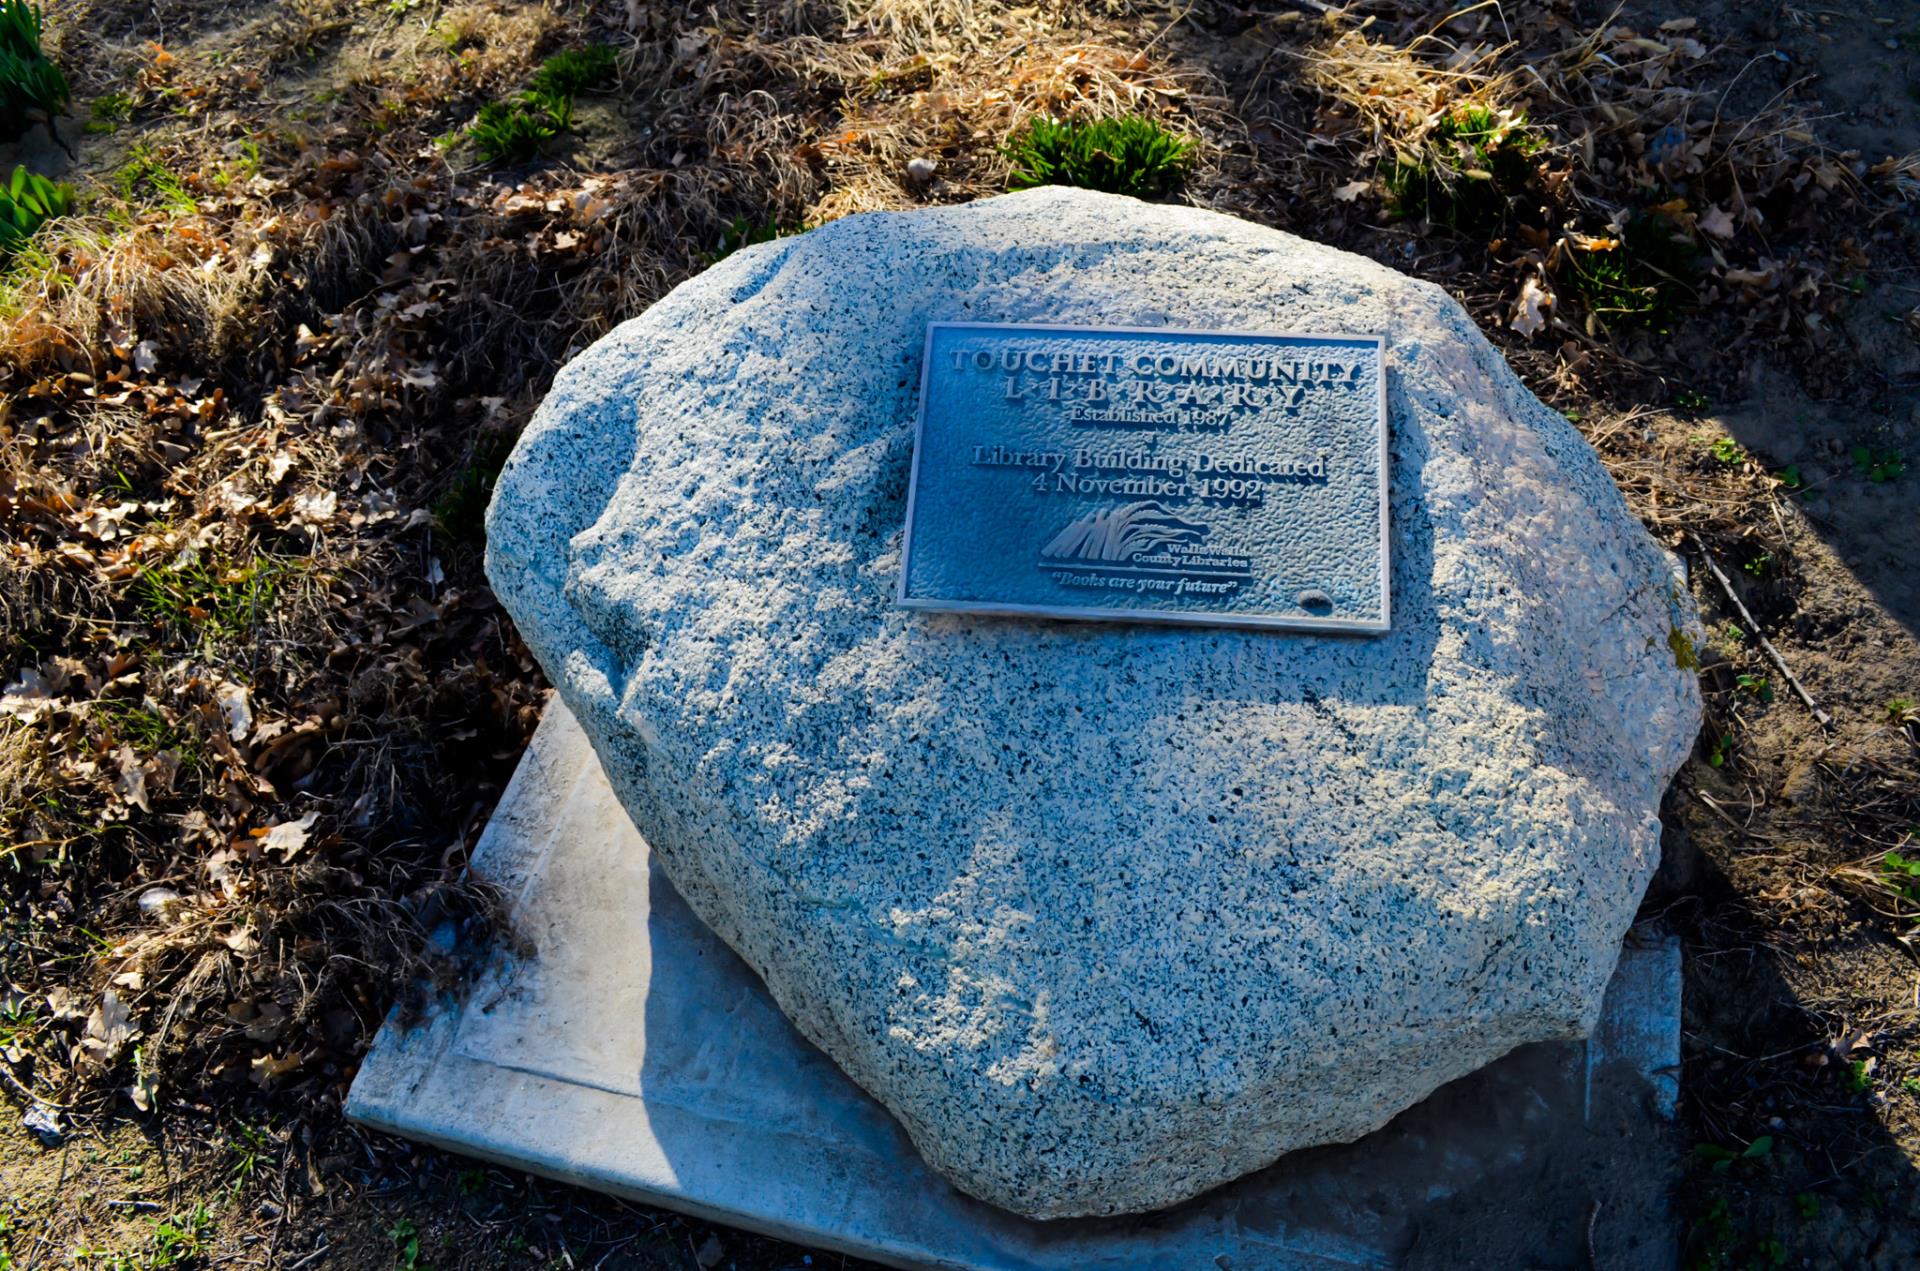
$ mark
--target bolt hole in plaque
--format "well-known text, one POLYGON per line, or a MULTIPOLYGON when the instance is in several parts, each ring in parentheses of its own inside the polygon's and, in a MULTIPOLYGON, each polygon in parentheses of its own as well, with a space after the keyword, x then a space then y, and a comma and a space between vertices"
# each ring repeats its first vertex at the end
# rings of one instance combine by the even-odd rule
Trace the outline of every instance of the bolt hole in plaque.
POLYGON ((1384 339, 1376 336, 936 322, 927 331, 898 603, 913 609, 1059 618, 1259 627, 1326 633, 1379 634, 1390 628, 1384 339))

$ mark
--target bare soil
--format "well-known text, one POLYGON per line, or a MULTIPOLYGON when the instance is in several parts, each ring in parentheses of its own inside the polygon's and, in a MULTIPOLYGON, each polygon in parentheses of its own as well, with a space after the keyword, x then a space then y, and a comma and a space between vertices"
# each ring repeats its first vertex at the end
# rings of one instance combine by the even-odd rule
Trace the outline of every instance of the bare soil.
MULTIPOLYGON (((1688 953, 1679 1218, 1689 1268, 1920 1266, 1920 881, 1899 868, 1920 842, 1920 8, 1887 0, 1839 0, 1825 8, 1558 0, 1461 9, 1394 1, 1013 6, 996 0, 855 0, 773 5, 394 0, 48 0, 48 48, 75 85, 73 115, 0 148, 0 160, 73 181, 86 203, 8 270, 0 301, 0 1263, 0 1267, 843 1267, 846 1261, 571 1190, 353 1129, 339 1115, 356 1064, 387 1011, 465 971, 444 949, 495 937, 497 902, 465 858, 536 720, 545 687, 481 575, 478 511, 511 440, 566 357, 745 239, 868 209, 968 200, 1006 187, 1002 142, 1032 114, 1148 113, 1196 140, 1200 159, 1178 197, 1375 256, 1460 296, 1536 392, 1579 422, 1650 529, 1685 559, 1714 640, 1696 651, 1710 718, 1665 807, 1667 858, 1644 913, 1682 932, 1688 953), (1395 195, 1394 163, 1465 164, 1433 131, 1464 104, 1483 106, 1541 143, 1489 221, 1451 225, 1395 195), (543 57, 597 40, 619 51, 617 81, 578 99, 573 126, 525 162, 483 164, 461 135, 481 105, 523 90, 543 57), (1614 291, 1581 281, 1583 267, 1660 258, 1614 291)), ((1580 1233, 1523 1240, 1529 1193, 1476 1197, 1409 1257, 1422 1265, 1586 1265, 1580 1233)), ((1571 1148, 1538 1183, 1573 1199, 1590 1163, 1571 1148)))

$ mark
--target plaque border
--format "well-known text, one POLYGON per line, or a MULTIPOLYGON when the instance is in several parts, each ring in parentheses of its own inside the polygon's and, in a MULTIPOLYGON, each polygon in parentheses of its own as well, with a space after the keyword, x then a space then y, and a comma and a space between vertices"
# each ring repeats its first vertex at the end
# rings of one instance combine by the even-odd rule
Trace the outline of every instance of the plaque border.
POLYGON ((929 321, 923 342, 922 363, 898 582, 895 595, 896 607, 922 612, 947 612, 988 616, 1021 617, 1294 631, 1322 634, 1377 635, 1391 631, 1391 595, 1389 429, 1386 393, 1386 335, 1341 332, 1261 331, 1229 329, 1125 326, 1082 326, 1064 323, 1027 323, 1004 321, 929 321), (1082 335, 1108 333, 1183 336, 1245 337, 1333 341, 1375 345, 1377 356, 1377 397, 1375 419, 1378 440, 1380 617, 1376 620, 1040 605, 986 601, 948 600, 907 594, 934 335, 938 329, 1008 329, 1082 335))

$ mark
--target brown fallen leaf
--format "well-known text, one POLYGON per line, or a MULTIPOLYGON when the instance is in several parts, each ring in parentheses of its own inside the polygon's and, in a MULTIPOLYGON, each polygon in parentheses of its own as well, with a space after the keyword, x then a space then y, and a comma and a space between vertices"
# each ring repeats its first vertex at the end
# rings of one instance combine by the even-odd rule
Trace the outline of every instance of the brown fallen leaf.
POLYGON ((275 1057, 270 1054, 260 1056, 251 1061, 251 1077, 257 1085, 267 1086, 273 1084, 283 1077, 299 1069, 304 1061, 304 1056, 295 1051, 284 1057, 275 1057))
POLYGON ((104 992, 100 1003, 88 1017, 84 1034, 80 1043, 81 1054, 99 1064, 110 1064, 136 1033, 129 1010, 111 988, 104 992))
POLYGON ((76 996, 66 986, 58 986, 46 994, 46 1001, 54 1023, 62 1023, 84 1019, 87 1013, 76 996))
POLYGON ((247 688, 225 680, 215 687, 214 696, 225 718, 229 737, 235 741, 244 740, 252 730, 254 719, 247 688))
POLYGON ((147 791, 146 770, 131 747, 123 744, 113 752, 116 773, 113 784, 114 791, 124 802, 145 812, 152 812, 147 791))
POLYGON ((228 849, 222 849, 209 856, 205 864, 205 871, 210 883, 220 888, 223 895, 229 900, 240 890, 241 880, 233 871, 240 861, 240 854, 228 849))
POLYGON ((1766 287, 1774 282, 1775 272, 1772 266, 1761 270, 1729 269, 1723 275, 1725 281, 1738 286, 1766 287))
POLYGON ((309 838, 311 829, 320 814, 315 810, 297 820, 278 823, 264 830, 255 832, 261 840, 261 846, 264 851, 280 853, 282 860, 290 860, 305 848, 309 838))
POLYGON ((132 1084, 127 1089, 127 1094, 137 1109, 143 1113, 151 1112, 157 1102, 158 1094, 158 1085, 156 1077, 141 1065, 132 1084))
POLYGON ((331 490, 315 492, 307 492, 295 497, 292 504, 295 520, 316 525, 324 524, 334 516, 337 508, 337 493, 331 490))
POLYGON ((36 722, 42 712, 56 704, 48 680, 37 667, 26 667, 21 670, 19 679, 0 691, 0 715, 11 715, 27 725, 36 722))
POLYGON ((1554 302, 1554 296, 1544 288, 1537 276, 1530 275, 1525 281, 1517 298, 1509 324, 1512 329, 1529 339, 1547 327, 1549 320, 1548 314, 1554 302))
POLYGON ((180 768, 180 758, 176 751, 169 749, 160 751, 143 762, 141 766, 149 796, 171 794, 180 768))
POLYGON ((1835 1056, 1842 1060, 1848 1059, 1854 1051, 1868 1047, 1871 1042, 1872 1032, 1866 1029, 1851 1029, 1845 1031, 1838 1037, 1830 1041, 1830 1047, 1835 1056))
POLYGON ((226 1012, 232 1022, 243 1027, 249 1039, 264 1044, 276 1041, 285 1029, 290 1017, 289 1013, 276 1002, 269 1000, 262 1001, 246 1000, 233 1003, 226 1012))

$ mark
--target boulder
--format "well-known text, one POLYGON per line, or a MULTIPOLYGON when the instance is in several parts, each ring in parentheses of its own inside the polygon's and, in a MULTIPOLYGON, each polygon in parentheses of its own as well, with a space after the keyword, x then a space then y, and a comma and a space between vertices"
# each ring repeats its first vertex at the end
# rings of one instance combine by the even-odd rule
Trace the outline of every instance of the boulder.
POLYGON ((1529 394, 1460 306, 1438 289, 1362 258, 1210 212, 1051 187, 960 206, 855 216, 731 255, 592 346, 562 370, 501 475, 488 518, 488 575, 528 644, 588 733, 624 805, 693 909, 758 973, 796 1026, 897 1117, 927 1160, 968 1193, 1031 1217, 1110 1214, 1165 1207, 1301 1148, 1364 1136, 1431 1091, 1524 1043, 1585 1034, 1659 853, 1658 802, 1698 730, 1702 707, 1686 644, 1699 627, 1673 559, 1644 531, 1577 430, 1529 394), (929 614, 895 606, 923 334, 930 319, 1385 334, 1388 361, 1393 630, 1376 638, 929 614))

